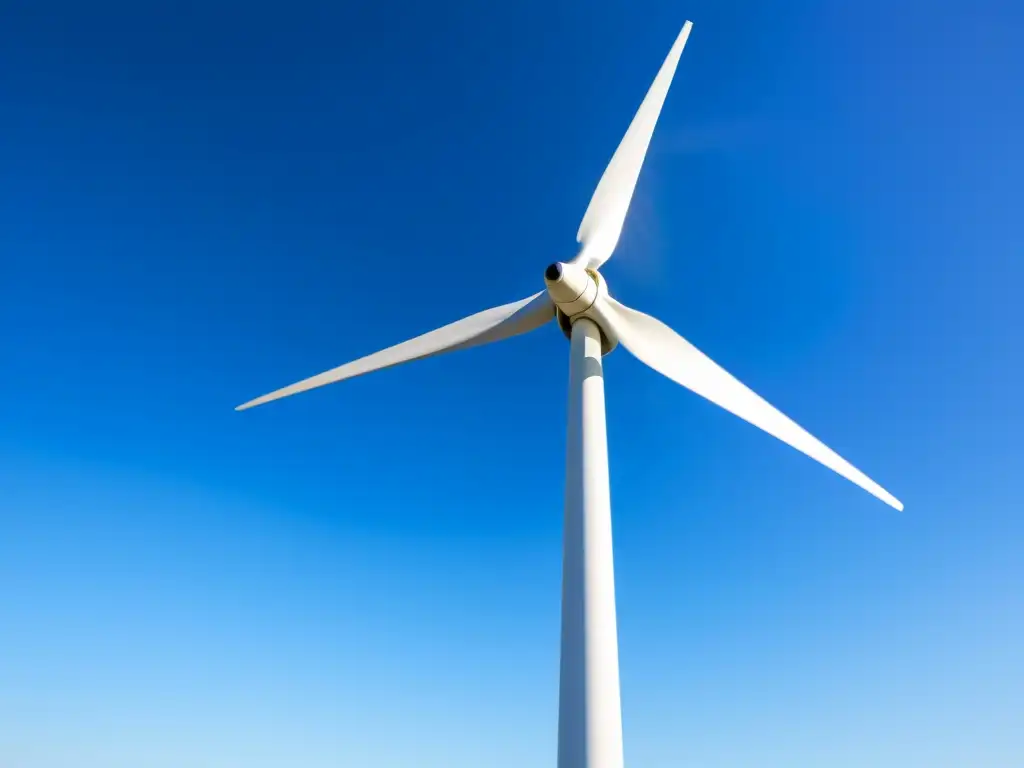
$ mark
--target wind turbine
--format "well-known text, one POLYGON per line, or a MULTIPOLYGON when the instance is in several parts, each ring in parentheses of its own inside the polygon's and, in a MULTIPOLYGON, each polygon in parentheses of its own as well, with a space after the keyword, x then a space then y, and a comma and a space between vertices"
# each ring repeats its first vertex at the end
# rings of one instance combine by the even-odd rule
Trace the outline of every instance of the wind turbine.
POLYGON ((564 521, 558 747, 558 768, 622 768, 623 758, 610 503, 602 357, 620 345, 649 367, 763 430, 828 467, 896 509, 904 509, 900 501, 744 385, 666 325, 613 299, 599 270, 616 248, 649 143, 692 25, 686 21, 597 186, 577 233, 580 249, 572 261, 551 263, 544 272, 545 289, 527 298, 475 314, 441 328, 251 400, 235 409, 242 410, 304 391, 418 359, 495 342, 530 332, 555 319, 571 343, 564 521))

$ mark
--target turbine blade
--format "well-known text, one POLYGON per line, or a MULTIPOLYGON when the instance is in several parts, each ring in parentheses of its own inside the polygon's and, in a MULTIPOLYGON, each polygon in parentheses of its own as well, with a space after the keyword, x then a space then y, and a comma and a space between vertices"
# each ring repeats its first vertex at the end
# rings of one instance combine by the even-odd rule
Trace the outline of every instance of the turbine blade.
POLYGON ((642 362, 665 376, 765 431, 828 467, 901 512, 904 505, 884 489, 740 382, 661 321, 625 306, 609 297, 604 308, 606 316, 622 346, 642 362))
POLYGON ((583 247, 574 261, 590 268, 597 268, 610 257, 618 242, 648 147, 681 54, 693 24, 688 20, 683 27, 598 184, 578 230, 577 240, 583 247))
POLYGON ((243 410, 301 392, 404 363, 460 349, 464 349, 502 340, 534 330, 555 317, 554 306, 546 292, 542 291, 526 299, 483 311, 412 339, 280 389, 238 406, 235 410, 243 410))

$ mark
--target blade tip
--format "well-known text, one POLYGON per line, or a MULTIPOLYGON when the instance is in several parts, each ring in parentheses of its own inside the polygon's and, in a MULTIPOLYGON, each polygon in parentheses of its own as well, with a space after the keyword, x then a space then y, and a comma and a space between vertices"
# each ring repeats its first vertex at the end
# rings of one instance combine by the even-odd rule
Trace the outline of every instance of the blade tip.
POLYGON ((876 494, 877 497, 889 506, 899 512, 904 512, 904 504, 894 496, 883 490, 881 494, 876 494))

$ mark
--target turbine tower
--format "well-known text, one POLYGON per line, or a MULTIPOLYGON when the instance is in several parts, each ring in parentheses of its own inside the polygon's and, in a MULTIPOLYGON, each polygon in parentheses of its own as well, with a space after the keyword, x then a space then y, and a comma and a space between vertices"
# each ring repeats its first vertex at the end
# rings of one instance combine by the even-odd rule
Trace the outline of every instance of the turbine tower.
POLYGON ((570 341, 570 363, 564 525, 558 741, 558 768, 623 768, 623 755, 603 371, 603 357, 619 345, 651 368, 813 458, 900 511, 902 503, 731 375, 668 326, 613 299, 599 270, 616 248, 649 143, 692 25, 686 21, 597 186, 577 233, 579 252, 570 262, 550 264, 544 272, 545 290, 519 301, 488 309, 412 339, 251 400, 235 409, 242 410, 304 391, 418 359, 491 343, 530 332, 555 319, 570 341))

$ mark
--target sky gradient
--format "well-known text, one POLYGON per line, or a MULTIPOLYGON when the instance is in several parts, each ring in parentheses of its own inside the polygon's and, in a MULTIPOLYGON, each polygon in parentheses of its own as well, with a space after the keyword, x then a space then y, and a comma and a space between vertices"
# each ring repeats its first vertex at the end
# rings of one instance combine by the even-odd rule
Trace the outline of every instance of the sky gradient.
POLYGON ((240 414, 233 407, 264 392, 541 288, 544 265, 574 255, 574 235, 592 190, 684 19, 694 21, 616 256, 603 271, 616 298, 660 318, 906 503, 901 515, 822 467, 617 352, 605 360, 626 763, 647 768, 922 768, 1024 765, 1024 342, 1024 88, 1024 8, 1015 2, 631 2, 175 4, 7 3, 0 12, 0 701, 0 766, 15 768, 513 767, 554 764, 567 344, 554 325, 531 336, 385 371, 240 414))

